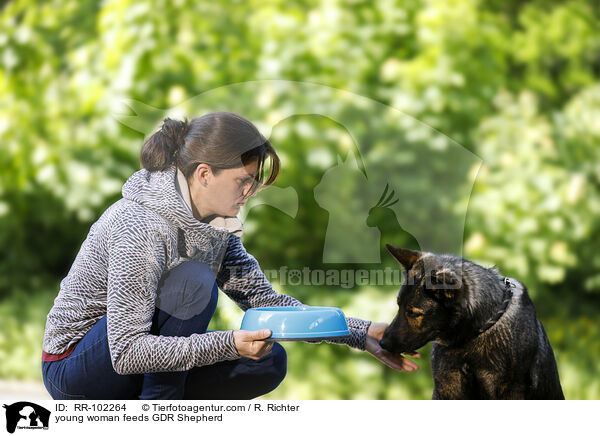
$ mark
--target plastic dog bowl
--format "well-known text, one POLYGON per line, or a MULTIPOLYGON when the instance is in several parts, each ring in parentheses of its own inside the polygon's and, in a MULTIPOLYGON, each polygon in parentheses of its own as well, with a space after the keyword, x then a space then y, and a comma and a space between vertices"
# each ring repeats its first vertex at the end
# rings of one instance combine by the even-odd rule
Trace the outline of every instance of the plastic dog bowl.
POLYGON ((248 330, 252 331, 264 329, 271 329, 272 335, 266 340, 289 341, 328 339, 348 336, 350 334, 344 314, 340 309, 331 307, 305 306, 280 306, 274 307, 251 308, 246 311, 241 326, 241 330, 248 330))

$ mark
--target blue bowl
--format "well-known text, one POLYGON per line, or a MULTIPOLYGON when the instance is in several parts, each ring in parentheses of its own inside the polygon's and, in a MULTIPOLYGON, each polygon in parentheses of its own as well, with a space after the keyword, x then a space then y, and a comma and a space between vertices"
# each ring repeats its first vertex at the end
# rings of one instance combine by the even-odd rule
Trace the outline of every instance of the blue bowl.
POLYGON ((274 307, 251 308, 246 311, 240 329, 252 331, 264 329, 271 329, 272 335, 266 340, 291 341, 329 339, 343 337, 350 335, 344 314, 340 309, 331 307, 305 306, 279 306, 274 307))

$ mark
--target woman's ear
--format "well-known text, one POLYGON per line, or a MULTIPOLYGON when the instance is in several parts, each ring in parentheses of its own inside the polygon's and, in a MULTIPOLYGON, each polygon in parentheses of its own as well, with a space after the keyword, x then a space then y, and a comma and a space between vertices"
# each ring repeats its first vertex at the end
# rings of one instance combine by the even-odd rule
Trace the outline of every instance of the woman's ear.
POLYGON ((205 163, 200 163, 196 168, 193 175, 194 179, 202 186, 207 186, 212 176, 212 171, 209 165, 205 163))

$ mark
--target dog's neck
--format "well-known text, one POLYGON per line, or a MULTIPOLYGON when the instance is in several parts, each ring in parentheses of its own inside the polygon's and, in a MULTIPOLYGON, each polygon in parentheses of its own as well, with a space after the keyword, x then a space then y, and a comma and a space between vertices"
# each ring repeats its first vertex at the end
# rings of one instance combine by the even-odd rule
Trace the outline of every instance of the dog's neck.
POLYGON ((516 286, 510 279, 505 277, 503 280, 503 298, 498 307, 487 321, 483 323, 476 332, 477 336, 483 333, 496 324, 505 313, 513 297, 513 293, 512 289, 516 286))
POLYGON ((517 284, 509 278, 503 277, 501 282, 486 292, 484 298, 484 303, 470 308, 470 316, 460 319, 453 330, 452 338, 446 338, 439 341, 442 345, 451 346, 460 346, 465 345, 481 335, 498 323, 507 310, 513 297, 513 289, 517 288, 517 284))

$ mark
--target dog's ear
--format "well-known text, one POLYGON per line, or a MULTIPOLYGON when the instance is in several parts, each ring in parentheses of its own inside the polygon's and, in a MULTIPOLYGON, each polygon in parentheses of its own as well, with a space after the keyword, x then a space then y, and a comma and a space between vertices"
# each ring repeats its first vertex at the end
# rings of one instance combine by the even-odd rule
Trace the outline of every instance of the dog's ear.
POLYGON ((439 300, 448 301, 458 300, 462 286, 462 282, 460 277, 453 271, 446 269, 440 270, 433 270, 429 276, 430 282, 426 286, 431 289, 433 293, 439 300))
POLYGON ((422 256, 421 252, 408 249, 404 248, 395 247, 389 244, 385 244, 388 250, 401 265, 403 265, 406 270, 409 270, 418 259, 422 256))

